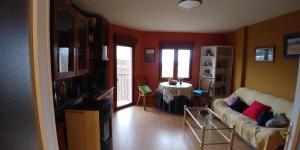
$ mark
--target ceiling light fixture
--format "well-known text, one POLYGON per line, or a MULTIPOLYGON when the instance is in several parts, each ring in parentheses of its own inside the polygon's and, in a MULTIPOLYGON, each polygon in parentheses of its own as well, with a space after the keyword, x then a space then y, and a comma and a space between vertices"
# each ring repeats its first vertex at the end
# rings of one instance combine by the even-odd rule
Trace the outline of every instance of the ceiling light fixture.
POLYGON ((202 0, 180 0, 177 4, 180 9, 184 9, 185 10, 191 9, 198 6, 202 3, 202 0))

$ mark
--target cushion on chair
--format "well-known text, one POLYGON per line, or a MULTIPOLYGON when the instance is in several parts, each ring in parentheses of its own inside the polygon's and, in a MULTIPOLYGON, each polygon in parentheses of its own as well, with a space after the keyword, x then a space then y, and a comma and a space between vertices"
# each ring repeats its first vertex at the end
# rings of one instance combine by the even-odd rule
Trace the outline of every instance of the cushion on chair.
POLYGON ((258 102, 259 101, 254 101, 243 113, 243 114, 256 121, 256 120, 261 112, 264 111, 268 111, 272 108, 271 107, 258 102))
POLYGON ((193 94, 199 95, 203 95, 209 93, 207 91, 198 89, 199 90, 193 90, 193 94))
POLYGON ((152 90, 146 85, 141 85, 143 86, 138 86, 139 90, 144 94, 148 94, 152 93, 152 90))

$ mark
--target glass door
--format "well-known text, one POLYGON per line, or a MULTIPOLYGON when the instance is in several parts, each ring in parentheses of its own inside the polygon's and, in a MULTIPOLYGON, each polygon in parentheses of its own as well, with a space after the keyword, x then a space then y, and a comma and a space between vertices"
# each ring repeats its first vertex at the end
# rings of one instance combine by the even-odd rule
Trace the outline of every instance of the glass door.
POLYGON ((75 38, 74 32, 75 16, 74 14, 69 7, 65 7, 61 6, 56 10, 54 24, 55 24, 54 29, 54 48, 53 55, 55 63, 54 65, 55 69, 54 68, 55 79, 60 79, 74 76, 76 72, 75 69, 76 63, 75 65, 74 50, 74 36, 75 38))
POLYGON ((117 92, 117 98, 116 102, 117 104, 117 108, 124 107, 128 105, 132 104, 132 98, 133 100, 132 91, 132 87, 133 83, 132 80, 133 76, 132 75, 133 69, 132 65, 133 63, 132 58, 133 48, 130 46, 117 45, 116 48, 116 66, 117 92))
POLYGON ((77 13, 78 20, 77 25, 77 44, 76 42, 77 51, 76 56, 77 54, 77 73, 80 74, 84 74, 89 73, 89 66, 88 41, 88 21, 86 17, 79 13, 77 13))

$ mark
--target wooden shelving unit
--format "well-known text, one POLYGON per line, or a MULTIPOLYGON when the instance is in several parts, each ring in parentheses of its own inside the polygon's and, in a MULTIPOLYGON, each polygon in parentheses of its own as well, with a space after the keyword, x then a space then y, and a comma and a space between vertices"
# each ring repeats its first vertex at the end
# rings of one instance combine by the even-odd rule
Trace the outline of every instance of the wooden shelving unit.
MULTIPOLYGON (((105 92, 111 93, 112 89, 108 89, 108 44, 108 21, 104 18, 100 16, 84 12, 69 0, 53 0, 50 2, 51 20, 51 61, 53 93, 53 100, 55 112, 55 117, 57 128, 57 133, 59 141, 59 149, 73 149, 68 147, 70 145, 67 141, 66 130, 67 125, 65 115, 65 110, 75 103, 80 102, 88 98, 101 99, 101 97, 94 97, 101 95, 105 92)), ((112 99, 112 94, 105 94, 104 98, 109 97, 112 99)))
POLYGON ((201 52, 200 69, 199 79, 203 79, 207 78, 213 80, 211 96, 216 97, 224 97, 229 95, 230 94, 231 82, 232 74, 233 52, 233 47, 231 46, 205 46, 201 48, 201 52))
POLYGON ((88 17, 89 27, 89 32, 90 30, 89 36, 90 58, 89 56, 90 66, 90 82, 91 80, 90 87, 92 89, 96 88, 95 87, 104 89, 107 87, 108 69, 108 22, 105 18, 98 16, 90 16, 88 17))

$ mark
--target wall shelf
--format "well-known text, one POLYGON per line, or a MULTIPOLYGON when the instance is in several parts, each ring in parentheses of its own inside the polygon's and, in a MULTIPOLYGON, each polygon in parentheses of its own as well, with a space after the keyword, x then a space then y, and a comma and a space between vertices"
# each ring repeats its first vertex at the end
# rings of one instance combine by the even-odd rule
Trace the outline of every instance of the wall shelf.
POLYGON ((229 46, 205 46, 201 48, 201 52, 200 69, 199 79, 210 79, 213 81, 212 90, 211 96, 218 97, 224 97, 230 94, 231 82, 232 71, 233 55, 233 47, 229 46), (208 55, 212 55, 213 56, 208 56, 208 55))

